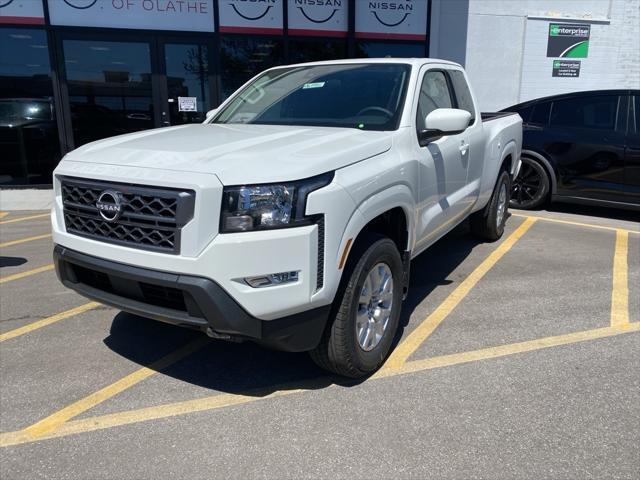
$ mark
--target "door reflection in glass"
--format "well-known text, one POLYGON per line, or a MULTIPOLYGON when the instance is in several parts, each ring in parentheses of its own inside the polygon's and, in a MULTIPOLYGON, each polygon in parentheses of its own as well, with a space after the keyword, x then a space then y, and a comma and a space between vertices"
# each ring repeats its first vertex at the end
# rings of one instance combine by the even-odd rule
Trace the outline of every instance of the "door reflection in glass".
POLYGON ((66 73, 68 85, 74 141, 76 147, 92 141, 120 134, 153 128, 154 124, 151 79, 150 48, 147 43, 65 40, 63 44, 66 73))
MULTIPOLYGON (((165 44, 166 71, 169 102, 169 121, 171 125, 190 123, 201 123, 205 118, 205 114, 210 108, 209 73, 208 50, 207 45, 191 44, 165 44), (197 111, 181 111, 178 97, 195 97, 197 111)), ((164 117, 163 122, 168 121, 164 117)))

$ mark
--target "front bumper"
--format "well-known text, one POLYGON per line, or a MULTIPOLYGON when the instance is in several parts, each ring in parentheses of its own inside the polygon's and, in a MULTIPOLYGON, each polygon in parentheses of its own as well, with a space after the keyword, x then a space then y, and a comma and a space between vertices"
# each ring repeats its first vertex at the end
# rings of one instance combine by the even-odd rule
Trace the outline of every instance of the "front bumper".
POLYGON ((232 340, 251 340, 278 349, 288 351, 305 351, 317 347, 324 330, 329 313, 330 305, 305 311, 301 313, 267 321, 261 320, 251 315, 236 302, 225 290, 212 280, 204 277, 169 273, 127 265, 89 255, 56 245, 54 249, 54 261, 59 279, 66 286, 86 297, 134 314, 177 325, 207 331, 215 337, 232 340))

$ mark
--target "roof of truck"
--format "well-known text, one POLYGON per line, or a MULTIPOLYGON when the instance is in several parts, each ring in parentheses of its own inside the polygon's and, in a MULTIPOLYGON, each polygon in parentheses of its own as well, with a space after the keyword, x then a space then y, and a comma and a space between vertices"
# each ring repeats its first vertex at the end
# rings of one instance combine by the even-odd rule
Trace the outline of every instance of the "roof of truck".
POLYGON ((374 63, 378 64, 396 64, 400 63, 418 66, 431 63, 446 64, 454 66, 461 67, 458 63, 440 59, 432 58, 354 58, 350 59, 330 60, 293 64, 288 66, 303 66, 322 65, 345 64, 370 64, 374 63))

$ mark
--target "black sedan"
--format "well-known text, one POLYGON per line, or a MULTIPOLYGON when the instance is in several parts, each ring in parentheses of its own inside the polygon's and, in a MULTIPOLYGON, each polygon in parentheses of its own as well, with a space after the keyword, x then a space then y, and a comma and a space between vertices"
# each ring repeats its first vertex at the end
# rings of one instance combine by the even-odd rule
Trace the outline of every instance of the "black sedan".
POLYGON ((550 200, 603 205, 640 210, 640 90, 601 90, 560 95, 533 100, 505 109, 520 114, 523 119, 523 132, 522 165, 519 176, 513 181, 511 207, 529 209, 538 208, 550 200))

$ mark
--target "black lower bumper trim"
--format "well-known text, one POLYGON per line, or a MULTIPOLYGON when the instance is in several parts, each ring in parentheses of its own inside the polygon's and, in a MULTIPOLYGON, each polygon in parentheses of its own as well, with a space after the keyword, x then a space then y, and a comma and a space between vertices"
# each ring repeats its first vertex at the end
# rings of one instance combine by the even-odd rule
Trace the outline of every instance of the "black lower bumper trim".
POLYGON ((245 311, 225 290, 212 280, 201 277, 168 273, 131 266, 91 256, 56 245, 54 249, 54 261, 59 279, 66 286, 91 299, 137 315, 177 325, 206 331, 208 327, 218 336, 237 340, 248 339, 278 349, 288 351, 305 351, 317 347, 324 330, 331 306, 321 307, 278 319, 267 321, 255 318, 245 311))

